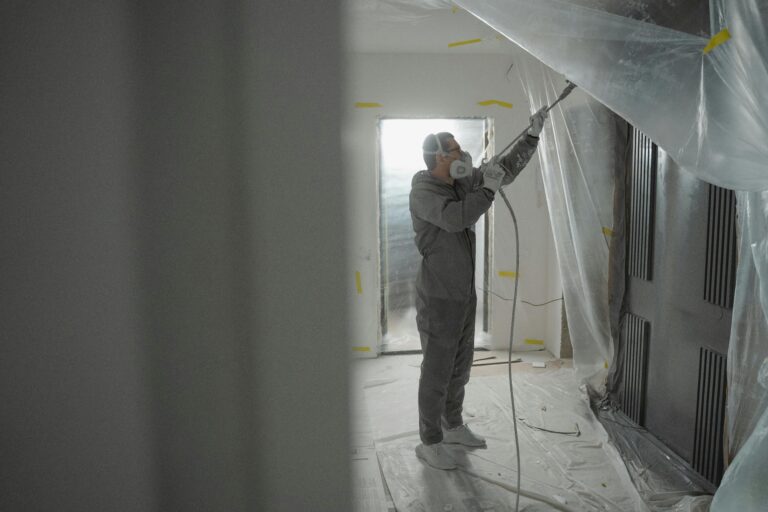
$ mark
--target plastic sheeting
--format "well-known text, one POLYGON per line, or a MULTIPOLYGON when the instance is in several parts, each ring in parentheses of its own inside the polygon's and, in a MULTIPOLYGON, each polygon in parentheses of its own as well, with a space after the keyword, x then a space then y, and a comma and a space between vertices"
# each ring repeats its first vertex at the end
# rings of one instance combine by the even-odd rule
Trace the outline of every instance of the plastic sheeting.
POLYGON ((678 456, 661 443, 644 428, 639 428, 620 412, 607 408, 597 410, 597 415, 623 459, 636 488, 651 511, 675 511, 706 512, 712 499, 713 486, 696 473, 678 456))
MULTIPOLYGON (((764 510, 768 501, 768 488, 765 484, 768 479, 768 417, 768 409, 766 409, 756 427, 740 453, 728 469, 724 476, 711 508, 711 512, 748 511, 764 510)), ((760 383, 764 391, 768 390, 768 359, 762 365, 760 376, 760 383)))
MULTIPOLYGON (((372 437, 392 499, 398 511, 505 511, 514 509, 516 476, 515 456, 508 383, 505 375, 473 376, 468 385, 465 403, 465 419, 475 431, 487 438, 488 449, 468 449, 458 446, 447 447, 460 464, 460 470, 447 472, 429 468, 414 456, 414 449, 418 442, 418 413, 415 400, 403 400, 404 396, 416 397, 419 356, 397 356, 396 360, 383 358, 358 362, 368 367, 368 381, 363 384, 372 437), (392 364, 403 360, 412 361, 413 366, 392 364)), ((587 395, 579 385, 580 378, 570 369, 525 370, 517 365, 513 374, 519 433, 523 491, 520 501, 520 510, 537 511, 561 510, 568 511, 646 511, 618 454, 608 441, 606 433, 590 409, 587 395), (566 433, 545 432, 537 427, 566 433)))
POLYGON ((756 384, 761 367, 768 358, 768 192, 756 193, 742 193, 737 194, 740 245, 728 359, 727 433, 729 458, 733 457, 741 448, 754 428, 762 412, 768 409, 768 390, 756 384))
MULTIPOLYGON (((539 153, 549 212, 552 224, 570 333, 574 351, 574 365, 583 377, 590 379, 595 388, 601 388, 607 368, 613 357, 613 346, 608 295, 609 261, 609 240, 613 225, 614 168, 622 166, 626 124, 619 121, 605 106, 577 90, 550 112, 550 121, 546 125, 539 153)), ((533 110, 553 103, 565 85, 563 78, 535 59, 530 57, 515 60, 533 110)))
POLYGON ((457 0, 458 4, 585 90, 592 96, 631 123, 665 150, 681 166, 701 179, 727 188, 756 191, 768 189, 768 173, 764 164, 768 159, 768 97, 764 92, 768 80, 768 44, 765 27, 768 16, 768 5, 758 0, 720 3, 717 30, 728 29, 732 38, 704 54, 709 41, 704 38, 560 0, 457 0))

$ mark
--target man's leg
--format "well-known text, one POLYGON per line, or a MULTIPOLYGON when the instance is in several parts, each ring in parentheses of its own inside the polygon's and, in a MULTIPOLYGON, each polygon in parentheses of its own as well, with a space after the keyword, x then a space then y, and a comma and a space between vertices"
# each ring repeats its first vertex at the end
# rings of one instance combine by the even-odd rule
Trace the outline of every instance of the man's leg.
POLYGON ((475 320, 476 298, 472 297, 467 305, 462 333, 456 355, 452 376, 446 393, 445 424, 443 443, 452 444, 459 444, 470 447, 486 447, 486 442, 484 438, 474 433, 468 426, 463 423, 462 412, 465 386, 469 379, 474 352, 474 326, 475 320))
POLYGON ((446 396, 453 373, 459 339, 462 333, 465 304, 454 301, 417 296, 417 324, 419 329, 423 353, 418 395, 419 413, 419 431, 422 442, 427 445, 441 442, 443 437, 441 425, 441 418, 445 412, 446 396))
POLYGON ((462 411, 465 392, 465 386, 469 380, 474 354, 474 337, 476 302, 476 297, 469 298, 464 311, 461 337, 457 348, 451 376, 446 395, 446 405, 444 415, 447 428, 454 428, 463 425, 462 411))

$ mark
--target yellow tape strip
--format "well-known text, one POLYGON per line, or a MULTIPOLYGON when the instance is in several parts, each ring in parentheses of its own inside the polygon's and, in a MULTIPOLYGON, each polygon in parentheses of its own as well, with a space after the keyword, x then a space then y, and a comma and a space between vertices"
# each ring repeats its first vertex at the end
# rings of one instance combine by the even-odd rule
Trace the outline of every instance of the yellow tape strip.
POLYGON ((731 39, 731 35, 728 29, 725 28, 711 38, 709 42, 702 52, 705 54, 707 54, 713 50, 713 49, 731 39))
POLYGON ((352 349, 353 351, 360 352, 369 352, 371 351, 370 347, 364 346, 353 346, 352 349))
POLYGON ((543 345, 545 344, 544 340, 534 339, 525 339, 524 342, 529 345, 543 345))
POLYGON ((517 278, 517 273, 510 271, 499 271, 498 274, 501 277, 507 277, 513 279, 517 278))
POLYGON ((452 8, 452 13, 454 13, 455 15, 455 13, 460 11, 462 9, 458 8, 460 7, 454 6, 452 8))
POLYGON ((468 40, 453 42, 448 44, 448 47, 455 47, 465 45, 478 43, 482 42, 482 39, 479 38, 475 39, 468 40))
POLYGON ((607 369, 609 368, 608 362, 606 361, 604 361, 604 368, 607 369))
POLYGON ((357 108, 378 108, 383 107, 383 105, 379 103, 375 102, 356 102, 354 106, 357 108))
POLYGON ((357 292, 359 295, 363 293, 361 281, 361 275, 359 271, 356 271, 355 275, 355 279, 357 292))
POLYGON ((607 236, 612 236, 614 235, 614 231, 611 229, 607 227, 603 227, 602 230, 603 234, 607 236))
POLYGON ((513 108, 513 104, 504 101, 492 99, 488 100, 484 100, 477 103, 482 106, 498 105, 505 108, 513 108))

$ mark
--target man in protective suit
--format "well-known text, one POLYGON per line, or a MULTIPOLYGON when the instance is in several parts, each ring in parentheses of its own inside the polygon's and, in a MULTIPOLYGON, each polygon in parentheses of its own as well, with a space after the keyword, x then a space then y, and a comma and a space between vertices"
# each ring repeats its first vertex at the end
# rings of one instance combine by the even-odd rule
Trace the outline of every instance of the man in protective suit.
POLYGON ((428 170, 417 172, 413 178, 409 201, 416 245, 422 257, 416 283, 417 326, 419 331, 423 355, 418 393, 420 445, 416 447, 416 455, 431 466, 440 469, 456 469, 456 464, 443 443, 459 444, 471 447, 485 447, 485 440, 463 423, 462 405, 473 359, 476 298, 474 279, 475 269, 475 235, 473 226, 490 207, 500 186, 511 183, 527 164, 535 151, 547 113, 543 108, 531 117, 531 125, 526 136, 516 143, 508 154, 496 162, 472 169, 471 157, 462 150, 452 134, 445 132, 428 135, 423 144, 424 159, 428 170))

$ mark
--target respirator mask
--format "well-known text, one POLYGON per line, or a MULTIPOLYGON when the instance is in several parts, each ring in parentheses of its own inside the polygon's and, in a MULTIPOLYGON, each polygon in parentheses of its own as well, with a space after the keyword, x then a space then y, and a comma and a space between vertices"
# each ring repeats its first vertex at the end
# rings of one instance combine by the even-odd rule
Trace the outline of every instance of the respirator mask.
POLYGON ((455 179, 459 179, 467 177, 472 174, 473 167, 472 156, 467 152, 462 150, 460 159, 454 160, 450 165, 450 176, 455 179))
MULTIPOLYGON (((471 176, 473 171, 473 164, 471 155, 467 151, 462 151, 459 159, 452 161, 449 168, 449 173, 452 179, 459 179, 471 176)), ((435 144, 437 147, 437 151, 427 151, 432 154, 439 154, 447 158, 448 154, 443 148, 441 142, 436 134, 429 135, 434 138, 435 144)))

